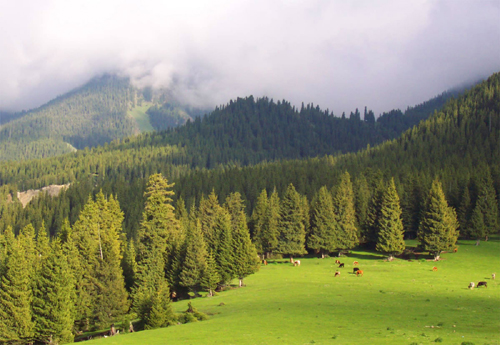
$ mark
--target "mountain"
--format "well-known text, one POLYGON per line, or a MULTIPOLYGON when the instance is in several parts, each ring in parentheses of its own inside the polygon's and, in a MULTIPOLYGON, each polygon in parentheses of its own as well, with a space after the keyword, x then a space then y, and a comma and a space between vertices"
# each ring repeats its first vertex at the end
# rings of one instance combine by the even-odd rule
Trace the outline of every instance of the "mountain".
MULTIPOLYGON (((34 217, 45 220, 52 232, 56 232, 65 217, 75 220, 88 195, 101 189, 107 194, 116 194, 126 215, 125 227, 128 234, 132 236, 137 228, 142 210, 144 186, 148 175, 159 171, 175 183, 176 197, 182 197, 189 207, 214 190, 222 201, 230 192, 239 191, 247 203, 247 212, 251 214, 255 201, 263 188, 270 192, 275 186, 281 194, 291 182, 299 192, 311 200, 322 185, 333 187, 343 171, 349 170, 357 187, 364 178, 370 196, 378 182, 394 177, 406 212, 419 209, 420 203, 411 201, 413 196, 423 192, 437 175, 446 187, 445 192, 452 205, 458 208, 466 185, 471 191, 471 201, 475 201, 483 177, 487 175, 492 179, 498 196, 500 189, 499 127, 500 77, 497 73, 459 97, 450 99, 442 109, 396 138, 358 152, 339 155, 333 147, 332 154, 306 159, 296 153, 309 153, 317 145, 319 151, 328 147, 322 145, 321 140, 336 140, 332 134, 329 138, 323 128, 330 122, 359 130, 374 129, 370 133, 387 135, 381 122, 367 123, 354 114, 348 119, 336 118, 312 105, 296 110, 286 102, 275 103, 268 99, 240 99, 216 110, 208 116, 190 121, 185 126, 161 132, 146 133, 135 137, 118 140, 100 147, 82 150, 73 154, 26 162, 7 162, 0 165, 0 191, 4 196, 20 189, 38 188, 52 184, 66 184, 72 182, 71 187, 57 198, 40 198, 30 203, 24 211, 18 208, 14 219, 4 223, 14 222, 17 228, 34 217), (261 139, 260 144, 278 145, 267 151, 251 142, 257 137, 261 139), (273 159, 273 154, 296 154, 292 157, 301 159, 273 159), (255 165, 245 165, 244 157, 250 160, 264 159, 255 165), (267 116, 258 117, 255 109, 268 109, 267 116), (282 137, 286 145, 279 146, 276 138, 282 137), (242 144, 239 140, 250 140, 248 146, 242 144), (214 162, 215 169, 208 169, 210 162, 214 162), (281 115, 270 116, 274 112, 281 115)), ((11 212, 9 207, 4 207, 4 215, 11 212)), ((329 128, 335 133, 335 125, 329 128)))
MULTIPOLYGON (((147 88, 143 90, 133 87, 128 79, 120 78, 109 74, 93 79, 85 85, 57 98, 42 106, 24 113, 10 114, 4 115, 5 120, 0 121, 0 160, 24 160, 54 156, 104 144, 116 139, 136 135, 142 132, 155 130, 156 126, 152 126, 147 111, 152 105, 163 109, 163 104, 169 101, 162 95, 156 95, 147 88)), ((168 122, 163 128, 180 125, 192 118, 179 106, 171 106, 171 112, 155 119, 157 124, 168 122)))

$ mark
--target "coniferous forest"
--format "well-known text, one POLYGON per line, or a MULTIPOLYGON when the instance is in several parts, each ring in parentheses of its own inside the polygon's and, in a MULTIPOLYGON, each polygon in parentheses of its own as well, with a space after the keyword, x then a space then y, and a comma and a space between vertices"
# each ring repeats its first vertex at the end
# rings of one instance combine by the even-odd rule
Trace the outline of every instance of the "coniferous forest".
POLYGON ((373 113, 365 109, 363 118, 357 110, 349 116, 335 117, 328 111, 309 104, 296 109, 287 102, 252 98, 238 99, 180 127, 113 141, 104 145, 50 158, 27 161, 7 161, 0 164, 0 320, 0 341, 15 343, 71 342, 78 333, 133 321, 135 329, 150 329, 207 318, 201 313, 174 314, 172 300, 198 297, 203 290, 210 296, 224 290, 236 278, 240 287, 245 286, 245 278, 259 270, 261 260, 272 257, 325 256, 362 246, 384 254, 389 261, 405 252, 405 239, 417 239, 421 250, 438 259, 442 252, 455 249, 457 238, 483 239, 500 231, 500 77, 499 73, 455 97, 445 94, 404 112, 390 112, 376 119, 373 113), (55 198, 43 193, 23 208, 16 196, 16 191, 56 184, 71 184, 55 198))

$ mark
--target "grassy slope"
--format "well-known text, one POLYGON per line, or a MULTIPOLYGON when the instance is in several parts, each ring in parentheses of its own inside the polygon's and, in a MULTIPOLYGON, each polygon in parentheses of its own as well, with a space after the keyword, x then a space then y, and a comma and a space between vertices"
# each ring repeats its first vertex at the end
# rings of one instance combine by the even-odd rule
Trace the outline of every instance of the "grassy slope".
POLYGON ((137 106, 127 112, 127 115, 132 117, 136 122, 140 131, 145 132, 154 131, 154 129, 150 123, 149 121, 149 117, 146 113, 146 111, 154 104, 149 102, 144 102, 143 101, 142 106, 137 106))
MULTIPOLYGON (((247 287, 226 292, 214 298, 204 298, 192 300, 194 306, 207 313, 214 313, 208 321, 137 333, 88 342, 87 344, 267 344, 409 344, 432 344, 437 337, 443 338, 442 344, 461 344, 464 340, 477 344, 500 344, 500 279, 491 281, 491 273, 500 273, 500 241, 496 239, 474 247, 474 241, 460 241, 458 254, 443 254, 443 260, 437 263, 431 262, 397 260, 391 263, 386 262, 377 254, 357 251, 350 257, 342 260, 346 265, 338 279, 332 276, 336 268, 333 259, 302 259, 301 267, 293 267, 289 264, 270 264, 246 280, 247 287), (357 277, 351 273, 353 260, 358 260, 365 273, 364 277, 357 277), (469 281, 487 280, 489 288, 467 289, 469 281), (438 272, 431 271, 434 265, 438 267, 438 272)), ((175 311, 180 312, 186 309, 187 301, 174 303, 175 311)))

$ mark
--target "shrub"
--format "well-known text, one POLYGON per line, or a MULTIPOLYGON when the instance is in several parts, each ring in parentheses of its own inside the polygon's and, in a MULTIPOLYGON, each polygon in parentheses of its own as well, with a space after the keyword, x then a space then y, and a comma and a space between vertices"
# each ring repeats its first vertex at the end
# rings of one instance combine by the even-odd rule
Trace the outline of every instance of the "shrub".
POLYGON ((435 339, 434 342, 443 342, 443 339, 440 337, 439 337, 435 339))

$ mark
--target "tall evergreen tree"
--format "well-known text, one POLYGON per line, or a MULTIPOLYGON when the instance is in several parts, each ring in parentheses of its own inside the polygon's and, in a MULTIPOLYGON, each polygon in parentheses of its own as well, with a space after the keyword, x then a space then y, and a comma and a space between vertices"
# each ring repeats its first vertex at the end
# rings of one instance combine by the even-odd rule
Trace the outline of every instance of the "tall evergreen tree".
POLYGON ((207 257, 205 269, 203 272, 201 280, 201 285, 208 293, 208 297, 212 297, 216 288, 217 288, 218 284, 221 279, 217 271, 216 263, 213 255, 210 250, 207 257))
POLYGON ((252 217, 251 216, 253 227, 253 241, 258 253, 265 255, 267 251, 265 248, 266 247, 266 243, 264 235, 266 230, 268 216, 269 202, 267 192, 264 188, 261 193, 257 199, 256 204, 253 210, 252 217))
POLYGON ((217 265, 218 273, 221 279, 220 285, 227 285, 234 277, 234 269, 233 265, 234 261, 234 254, 232 246, 232 238, 231 219, 229 214, 224 208, 216 215, 218 216, 214 225, 214 233, 217 239, 214 254, 215 252, 215 260, 217 265))
POLYGON ((339 185, 335 193, 333 200, 334 209, 337 221, 338 230, 337 231, 337 241, 338 249, 350 249, 357 245, 359 241, 357 234, 354 204, 354 199, 352 185, 349 173, 345 172, 341 177, 339 185))
POLYGON ((468 184, 466 184, 463 191, 461 199, 459 208, 457 213, 458 221, 459 222, 462 235, 464 235, 468 237, 472 235, 471 230, 471 221, 472 211, 470 193, 469 189, 468 184))
POLYGON ((21 242, 18 238, 10 248, 0 286, 0 342, 11 343, 19 342, 26 343, 32 340, 33 334, 33 325, 31 312, 32 292, 30 277, 33 268, 28 267, 29 259, 26 255, 25 250, 21 242))
POLYGON ((134 284, 135 279, 135 275, 137 271, 136 253, 135 248, 134 241, 130 239, 127 243, 126 249, 121 264, 124 276, 126 290, 130 292, 134 284))
POLYGON ((279 253, 289 255, 293 261, 293 256, 298 255, 302 255, 306 253, 305 246, 305 231, 302 210, 302 200, 300 194, 296 191, 294 186, 290 183, 282 199, 280 207, 279 233, 277 251, 279 253))
POLYGON ((368 208, 367 218, 366 222, 366 226, 363 232, 363 240, 371 246, 375 247, 376 243, 378 239, 379 221, 381 214, 382 197, 384 192, 384 184, 382 179, 377 179, 370 202, 368 208))
POLYGON ((239 286, 243 287, 243 279, 249 275, 254 273, 260 268, 260 262, 255 247, 251 241, 249 232, 245 218, 244 210, 240 210, 241 215, 238 217, 239 223, 233 231, 232 234, 232 245, 234 254, 233 267, 234 274, 239 280, 239 286))
POLYGON ((41 267, 36 276, 35 287, 33 293, 33 302, 34 338, 41 343, 52 343, 56 344, 60 343, 73 342, 73 337, 72 331, 73 325, 73 315, 72 292, 74 288, 74 281, 72 273, 68 265, 68 261, 62 250, 61 244, 58 240, 54 240, 50 248, 41 254, 41 267))
POLYGON ((392 261, 394 256, 402 253, 405 248, 403 223, 401 217, 402 212, 399 201, 399 197, 396 190, 394 179, 391 179, 387 189, 383 196, 380 214, 380 218, 378 222, 380 228, 378 232, 378 241, 376 245, 376 249, 377 251, 389 254, 389 261, 392 261))
MULTIPOLYGON (((497 199, 496 192, 494 188, 491 176, 489 169, 485 172, 485 177, 482 179, 480 188, 475 207, 478 211, 482 213, 483 222, 484 226, 484 236, 485 236, 497 233, 499 231, 498 208, 498 204, 497 199)), ((473 230, 476 235, 482 233, 478 228, 473 230)), ((477 214, 476 216, 474 225, 477 225, 477 214)))
POLYGON ((315 200, 312 206, 311 229, 311 233, 308 239, 308 247, 321 253, 322 258, 324 258, 325 254, 333 251, 338 248, 335 231, 337 230, 337 223, 334 211, 333 202, 331 194, 325 186, 321 187, 315 200))
POLYGON ((358 237, 361 239, 363 235, 362 230, 366 228, 367 219, 368 211, 369 204, 371 197, 369 186, 365 176, 361 173, 355 181, 355 186, 354 190, 355 196, 355 210, 357 227, 360 232, 358 237))
POLYGON ((449 207, 442 190, 441 184, 437 179, 433 182, 427 198, 419 229, 418 237, 422 247, 434 255, 434 259, 438 261, 442 251, 454 248, 458 235, 457 229, 458 225, 456 217, 456 213, 453 208, 449 207))
POLYGON ((201 224, 199 220, 190 223, 186 237, 186 251, 182 269, 179 279, 180 281, 180 285, 190 289, 196 297, 203 273, 206 268, 206 261, 207 253, 206 248, 201 230, 201 224))

